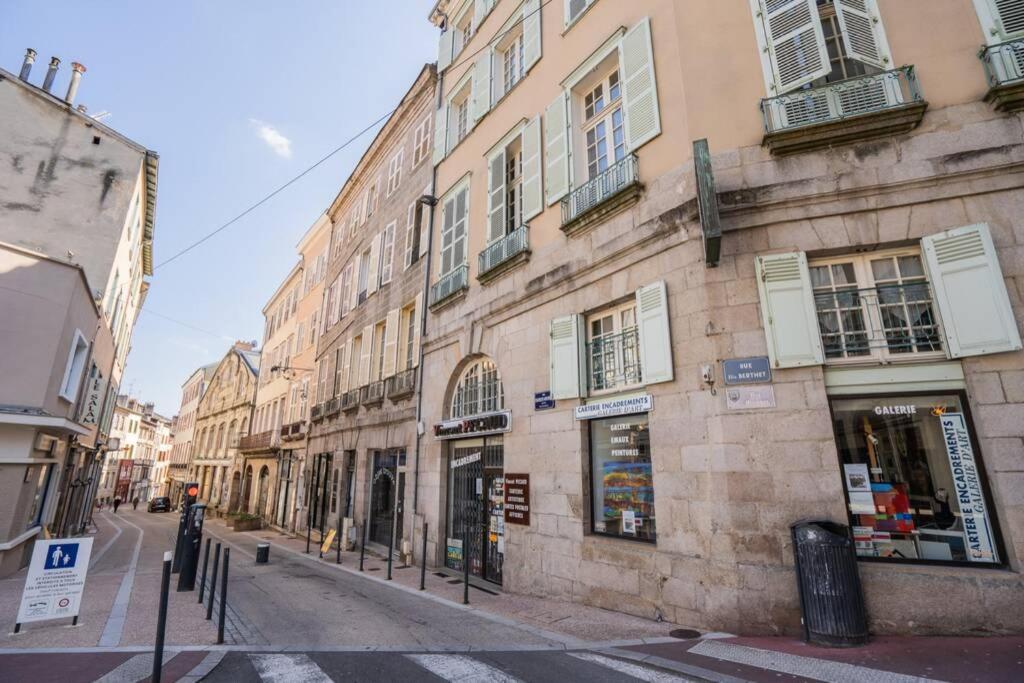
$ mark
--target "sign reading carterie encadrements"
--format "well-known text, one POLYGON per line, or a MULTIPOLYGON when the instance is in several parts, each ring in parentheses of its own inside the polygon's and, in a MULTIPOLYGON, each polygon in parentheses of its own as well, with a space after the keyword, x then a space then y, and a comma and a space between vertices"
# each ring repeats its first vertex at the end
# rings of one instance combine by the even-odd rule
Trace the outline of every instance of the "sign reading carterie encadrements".
POLYGON ((505 519, 508 524, 530 525, 530 513, 529 474, 505 474, 504 482, 505 488, 505 519))
POLYGON ((93 538, 78 538, 72 539, 36 540, 16 622, 21 623, 78 616, 92 548, 93 538))
POLYGON ((962 520, 968 558, 975 562, 995 562, 994 546, 978 469, 964 416, 959 413, 947 413, 940 416, 940 423, 953 477, 955 494, 962 520))

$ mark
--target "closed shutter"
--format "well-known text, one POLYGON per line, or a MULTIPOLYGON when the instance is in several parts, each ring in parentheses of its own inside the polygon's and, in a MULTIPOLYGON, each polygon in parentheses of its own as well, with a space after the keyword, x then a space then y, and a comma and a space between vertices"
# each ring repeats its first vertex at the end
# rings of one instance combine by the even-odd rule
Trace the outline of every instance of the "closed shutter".
POLYGON ((414 315, 415 320, 413 336, 413 368, 419 365, 422 321, 421 317, 423 314, 423 295, 421 291, 417 295, 415 300, 414 315))
POLYGON ((634 150, 661 133, 659 104, 658 103, 651 36, 650 19, 646 18, 626 33, 620 44, 620 58, 622 66, 624 86, 623 91, 627 145, 630 150, 634 150))
POLYGON ((499 239, 505 234, 505 197, 506 193, 505 176, 505 150, 503 147, 489 159, 488 206, 488 224, 487 243, 490 244, 499 239))
POLYGON ((988 21, 983 21, 983 27, 991 44, 1018 37, 1024 33, 1024 0, 975 0, 978 6, 979 16, 985 13, 989 14, 988 21))
POLYGON ((934 299, 938 308, 946 340, 948 355, 953 358, 990 354, 1021 349, 1021 341, 988 226, 984 224, 976 224, 925 237, 921 242, 928 268, 934 299))
POLYGON ((670 327, 667 303, 666 285, 663 280, 641 288, 636 293, 637 318, 642 380, 646 385, 673 380, 673 366, 670 327))
POLYGON ((434 136, 433 164, 437 165, 445 158, 446 154, 447 133, 448 129, 447 118, 448 110, 447 105, 443 103, 436 113, 434 136))
POLYGON ((440 36, 437 69, 439 73, 444 71, 447 67, 451 65, 453 57, 453 44, 454 30, 449 26, 448 30, 443 31, 440 36))
POLYGON ((876 0, 835 0, 834 6, 840 27, 847 55, 852 58, 883 69, 887 69, 892 62, 886 37, 877 6, 876 0))
POLYGON ((368 278, 367 291, 368 295, 373 293, 378 289, 379 281, 380 265, 382 238, 382 234, 378 233, 374 238, 371 244, 368 272, 368 278))
POLYGON ((523 71, 528 72, 537 61, 541 58, 542 52, 541 18, 541 5, 540 0, 526 0, 523 6, 523 71))
POLYGON ((400 309, 392 309, 388 314, 386 321, 385 333, 383 371, 383 378, 389 377, 395 374, 397 365, 397 355, 400 320, 400 309))
POLYGON ((585 394, 584 372, 585 360, 583 342, 584 336, 582 315, 571 315, 552 320, 550 324, 550 389, 554 399, 576 398, 585 394))
POLYGON ((351 354, 352 340, 348 339, 342 348, 342 367, 340 387, 340 393, 344 393, 349 389, 351 372, 351 354))
POLYGON ((815 0, 759 0, 760 11, 754 20, 761 26, 766 43, 770 72, 765 75, 769 85, 769 96, 776 96, 795 89, 831 72, 830 64, 815 0))
POLYGON ((802 252, 757 256, 756 265, 762 317, 766 336, 769 359, 775 368, 785 368, 823 364, 823 353, 806 255, 802 252))
POLYGON ((544 118, 545 160, 545 194, 548 205, 554 204, 568 193, 570 180, 569 163, 568 130, 569 120, 567 102, 567 94, 562 92, 546 110, 544 118))
POLYGON ((491 103, 491 62, 492 50, 488 47, 485 51, 477 60, 474 66, 474 73, 472 79, 472 112, 474 126, 489 111, 491 103))
POLYGON ((542 193, 541 148, 541 122, 539 116, 527 122, 524 128, 522 136, 522 172, 523 176, 522 193, 522 208, 524 223, 543 211, 544 202, 542 193))
POLYGON ((373 337, 374 329, 374 325, 368 325, 363 328, 361 350, 359 362, 359 386, 363 386, 369 383, 371 360, 374 341, 373 337))
POLYGON ((350 295, 349 310, 355 310, 359 304, 358 295, 359 297, 358 286, 358 269, 359 271, 358 261, 359 255, 355 255, 356 261, 349 264, 349 297, 350 295))

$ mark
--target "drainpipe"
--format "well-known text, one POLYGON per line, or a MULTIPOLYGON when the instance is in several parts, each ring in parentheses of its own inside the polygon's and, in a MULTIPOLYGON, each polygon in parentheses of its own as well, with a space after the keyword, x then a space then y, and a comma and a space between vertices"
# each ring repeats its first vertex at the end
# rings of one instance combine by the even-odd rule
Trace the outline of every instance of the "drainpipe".
POLYGON ((35 50, 31 48, 27 48, 23 63, 19 75, 20 80, 28 82, 29 76, 37 54, 35 50))
POLYGON ((44 78, 43 87, 42 85, 43 90, 49 93, 50 92, 58 70, 60 63, 60 59, 56 56, 52 57, 48 66, 48 70, 44 78))

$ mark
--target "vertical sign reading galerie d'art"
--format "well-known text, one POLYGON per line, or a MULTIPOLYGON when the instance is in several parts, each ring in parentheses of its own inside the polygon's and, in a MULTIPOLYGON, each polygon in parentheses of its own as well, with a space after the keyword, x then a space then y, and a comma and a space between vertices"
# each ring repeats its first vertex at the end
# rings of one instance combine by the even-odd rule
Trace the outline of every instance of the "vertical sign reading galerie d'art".
POLYGON ((975 562, 993 562, 995 558, 993 539, 989 524, 987 511, 978 469, 965 418, 961 413, 946 413, 939 417, 945 444, 952 472, 955 494, 961 514, 969 559, 975 562))

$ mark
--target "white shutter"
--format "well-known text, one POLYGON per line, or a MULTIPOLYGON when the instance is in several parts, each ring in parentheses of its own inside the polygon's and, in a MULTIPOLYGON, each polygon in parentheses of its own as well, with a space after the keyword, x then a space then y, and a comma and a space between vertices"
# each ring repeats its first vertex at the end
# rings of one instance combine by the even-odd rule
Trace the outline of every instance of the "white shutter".
POLYGON ((379 281, 382 234, 378 233, 374 238, 371 244, 370 256, 368 270, 368 276, 367 295, 372 294, 378 289, 379 281))
POLYGON ((546 109, 544 119, 545 159, 545 193, 547 204, 552 205, 568 193, 570 180, 569 165, 568 127, 569 123, 567 95, 564 91, 546 109))
POLYGON ((984 224, 976 224, 925 237, 921 241, 928 269, 935 302, 938 308, 946 340, 948 356, 954 358, 989 354, 1022 349, 1020 337, 988 226, 984 224))
POLYGON ((453 57, 453 47, 454 27, 448 27, 448 29, 442 32, 440 36, 437 69, 439 73, 444 71, 447 67, 451 65, 453 57))
POLYGON ((363 386, 369 383, 371 361, 373 346, 374 325, 368 325, 363 328, 359 370, 359 386, 363 386))
POLYGON ((815 0, 759 0, 760 16, 755 18, 763 27, 771 72, 765 75, 769 85, 769 96, 776 96, 795 89, 831 72, 830 64, 815 0))
POLYGON ((583 319, 579 314, 553 319, 550 324, 550 390, 554 399, 576 398, 584 395, 586 386, 584 369, 586 365, 585 361, 583 319))
POLYGON ((663 280, 638 289, 636 293, 637 322, 639 341, 642 381, 646 384, 670 381, 674 378, 669 316, 668 312, 666 286, 663 280))
POLYGON ((447 150, 446 149, 448 125, 447 122, 448 108, 444 102, 436 112, 434 136, 433 164, 437 165, 445 158, 447 150))
POLYGON ((650 19, 646 18, 625 33, 619 48, 623 74, 623 100, 624 106, 627 145, 631 152, 661 133, 660 114, 657 94, 650 24, 650 19))
POLYGON ((473 122, 474 126, 489 111, 491 103, 491 60, 492 50, 488 47, 475 63, 471 89, 473 122))
POLYGON ((834 5, 847 54, 849 57, 886 70, 892 62, 888 45, 876 0, 835 0, 834 5))
POLYGON ((341 348, 341 366, 339 372, 341 378, 339 385, 339 393, 345 393, 348 389, 350 374, 350 357, 352 340, 350 338, 341 348))
POLYGON ((358 294, 358 272, 359 268, 358 263, 359 255, 356 253, 354 262, 349 264, 349 297, 350 295, 349 310, 354 311, 359 306, 358 294))
POLYGON ((1020 36, 1024 31, 1024 0, 973 0, 988 44, 996 44, 1020 36))
POLYGON ((501 238, 505 233, 505 197, 506 193, 505 174, 506 155, 504 146, 488 160, 489 173, 488 178, 488 220, 487 243, 490 244, 501 238))
POLYGON ((388 314, 386 321, 384 346, 383 375, 384 378, 389 377, 395 374, 397 365, 397 355, 400 320, 400 309, 392 309, 388 314))
POLYGON ((542 57, 541 10, 540 0, 526 0, 523 6, 523 67, 525 72, 529 71, 532 67, 542 57))
POLYGON ((786 368, 822 364, 824 360, 813 294, 806 257, 803 252, 757 256, 756 266, 763 324, 765 329, 769 359, 775 368, 786 368))
POLYGON ((415 301, 414 314, 415 320, 413 338, 413 367, 418 366, 420 354, 421 332, 422 323, 421 318, 423 311, 423 294, 421 292, 417 294, 415 301))
POLYGON ((544 202, 542 193, 541 150, 541 124, 539 115, 526 123, 522 136, 522 172, 523 176, 522 193, 522 201, 523 221, 526 222, 543 211, 544 202))

